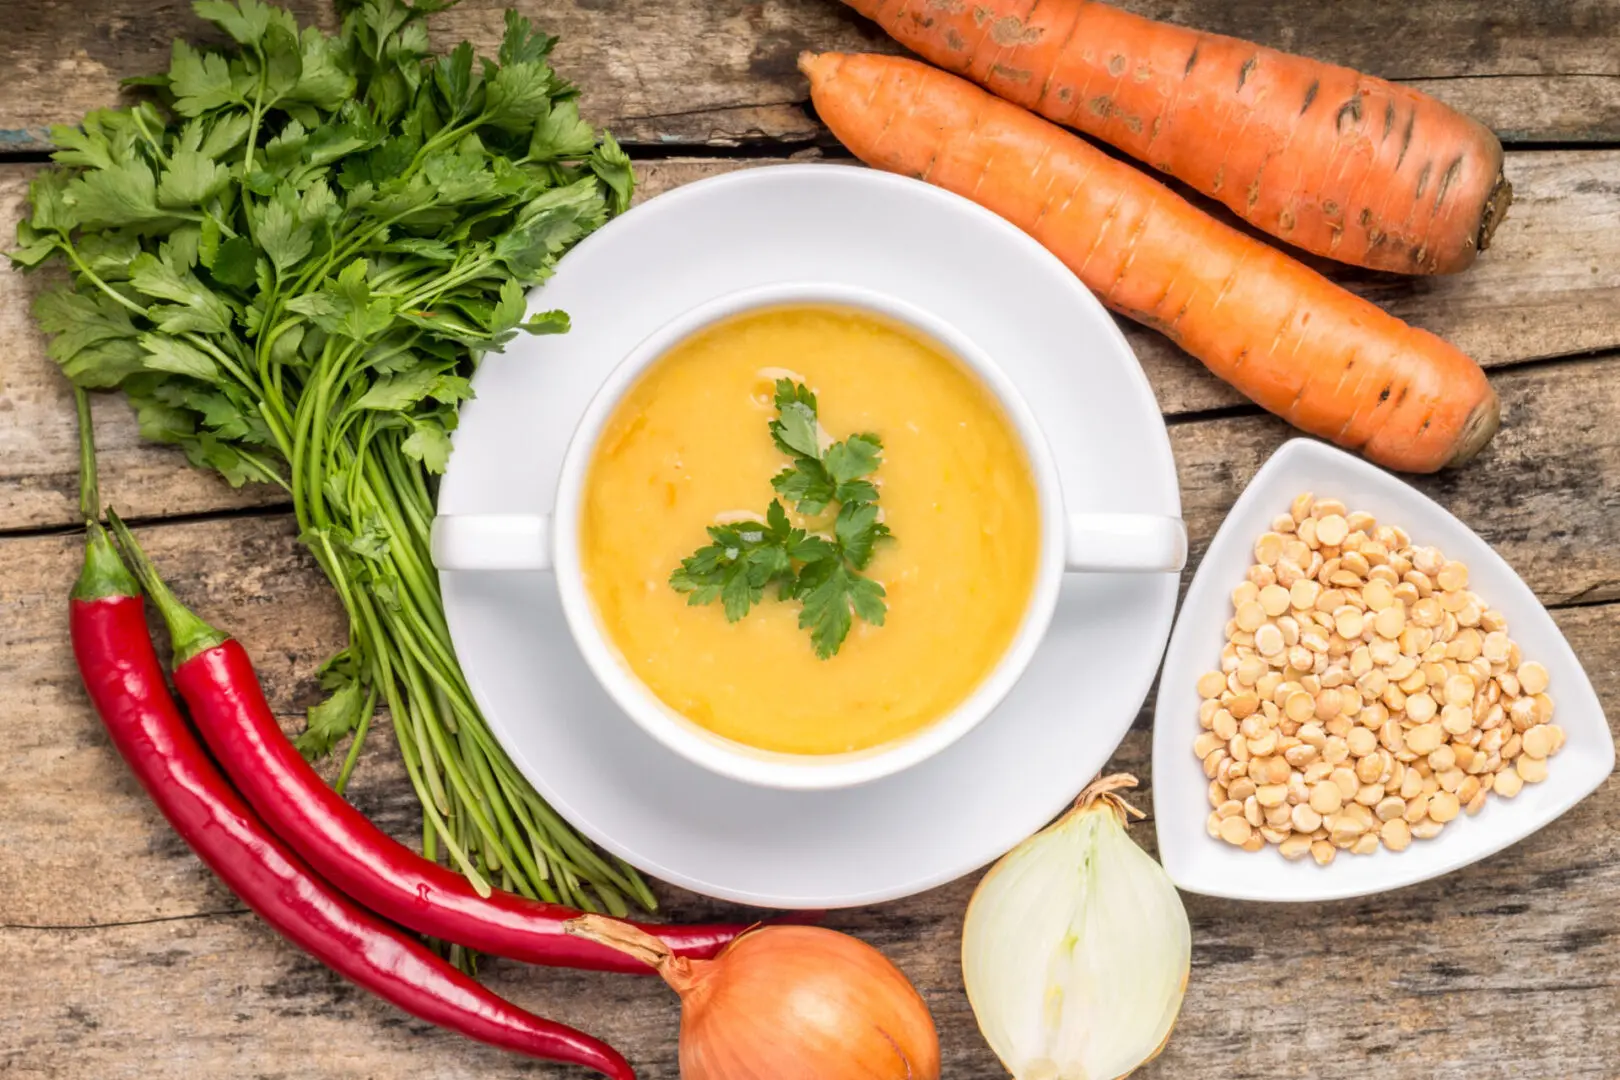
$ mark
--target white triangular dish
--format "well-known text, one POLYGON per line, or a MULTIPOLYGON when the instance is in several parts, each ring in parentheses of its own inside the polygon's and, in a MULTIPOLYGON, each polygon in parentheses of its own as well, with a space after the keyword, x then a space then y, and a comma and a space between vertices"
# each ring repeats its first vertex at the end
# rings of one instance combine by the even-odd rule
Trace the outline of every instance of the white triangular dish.
POLYGON ((1160 859, 1177 886, 1194 893, 1257 901, 1322 901, 1370 894, 1425 881, 1482 859, 1540 830, 1597 788, 1612 773, 1615 743, 1595 690, 1560 630, 1528 586, 1487 543, 1441 506, 1395 476, 1344 452, 1305 438, 1283 445, 1253 478, 1216 534, 1191 583, 1168 648, 1156 706, 1153 757, 1154 806, 1160 859), (1549 760, 1549 780, 1527 785, 1512 801, 1492 795, 1477 816, 1460 816, 1432 840, 1414 840, 1408 850, 1355 857, 1343 852, 1326 868, 1308 858, 1289 863, 1271 846, 1252 854, 1207 835, 1208 781, 1191 745, 1198 734, 1196 678, 1217 666, 1225 623, 1231 616, 1230 593, 1253 563, 1253 543, 1302 491, 1336 499, 1407 530, 1417 544, 1434 546, 1470 567, 1470 589, 1507 616, 1507 632, 1520 645, 1525 658, 1539 661, 1548 668, 1556 722, 1566 730, 1567 744, 1549 760))

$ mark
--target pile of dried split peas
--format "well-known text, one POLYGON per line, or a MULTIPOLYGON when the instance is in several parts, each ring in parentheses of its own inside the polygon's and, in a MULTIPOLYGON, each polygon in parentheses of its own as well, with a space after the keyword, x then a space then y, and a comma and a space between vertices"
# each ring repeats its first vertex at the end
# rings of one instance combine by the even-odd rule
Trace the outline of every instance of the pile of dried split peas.
POLYGON ((1291 860, 1309 853, 1324 866, 1342 849, 1357 854, 1406 849, 1413 837, 1431 838, 1462 812, 1477 813, 1491 792, 1510 798, 1547 777, 1547 759, 1561 748, 1565 733, 1553 723, 1546 667, 1523 658, 1501 615, 1468 589, 1468 568, 1432 547, 1416 547, 1402 529, 1347 510, 1342 502, 1304 495, 1254 545, 1255 564, 1235 591, 1220 668, 1199 678, 1201 728, 1195 747, 1209 781, 1209 834, 1254 852, 1271 843, 1291 860))

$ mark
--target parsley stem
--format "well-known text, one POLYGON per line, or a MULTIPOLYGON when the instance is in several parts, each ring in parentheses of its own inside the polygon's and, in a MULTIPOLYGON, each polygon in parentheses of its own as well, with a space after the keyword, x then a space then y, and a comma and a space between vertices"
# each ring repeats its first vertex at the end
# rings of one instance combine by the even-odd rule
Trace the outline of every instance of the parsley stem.
MULTIPOLYGON (((496 799, 489 802, 498 824, 512 851, 530 879, 539 880, 544 877, 529 847, 514 821, 505 800, 496 799)), ((464 726, 461 733, 462 757, 470 763, 481 790, 488 791, 494 787, 494 779, 487 762, 474 741, 470 729, 464 726)))
POLYGON ((106 295, 126 308, 143 318, 147 316, 147 309, 114 290, 85 264, 69 240, 64 237, 59 246, 68 256, 82 275, 106 295))
POLYGON ((275 484, 291 495, 293 490, 288 481, 284 479, 269 465, 250 452, 237 447, 236 453, 250 469, 256 473, 263 481, 275 484))
POLYGON ((253 175, 253 160, 262 119, 263 100, 268 74, 268 68, 264 53, 255 43, 252 48, 259 61, 259 76, 250 113, 250 124, 245 140, 244 158, 241 168, 242 182, 240 196, 249 237, 257 244, 258 240, 254 220, 252 193, 249 184, 253 175))
POLYGON ((179 335, 184 340, 212 356, 243 388, 251 392, 257 392, 258 385, 240 368, 232 357, 207 337, 194 331, 189 331, 179 335))
POLYGON ((219 228, 224 236, 228 238, 235 238, 239 235, 229 224, 227 221, 221 219, 211 210, 204 208, 202 216, 211 221, 219 228))
POLYGON ((430 746, 437 757, 445 779, 460 799, 474 828, 505 856, 504 848, 468 785, 457 758, 450 750, 441 718, 431 706, 432 699, 421 682, 418 671, 406 654, 400 654, 401 665, 412 700, 411 705, 426 740, 424 746, 430 746))
POLYGON ((429 299, 459 285, 484 275, 497 264, 493 255, 486 255, 472 261, 469 265, 459 270, 454 270, 431 283, 432 288, 423 288, 400 302, 401 309, 408 309, 421 306, 429 299))
POLYGON ((374 716, 377 699, 377 691, 374 685, 368 689, 366 701, 361 712, 361 719, 354 732, 349 749, 333 788, 337 794, 342 795, 358 761, 360 753, 374 716))
POLYGON ((130 110, 129 115, 142 138, 152 150, 154 156, 159 164, 166 167, 169 163, 169 157, 163 151, 161 140, 153 136, 142 117, 143 107, 137 107, 130 110))
POLYGON ((422 763, 415 743, 409 736, 407 708, 399 696, 390 661, 389 645, 381 632, 369 599, 364 593, 350 589, 328 534, 322 532, 319 537, 320 549, 329 574, 337 588, 354 625, 361 630, 360 639, 369 643, 376 684, 382 686, 408 776, 424 812, 424 850, 430 850, 434 833, 445 837, 447 849, 460 870, 477 885, 485 881, 461 847, 452 841, 430 791, 425 784, 422 763))

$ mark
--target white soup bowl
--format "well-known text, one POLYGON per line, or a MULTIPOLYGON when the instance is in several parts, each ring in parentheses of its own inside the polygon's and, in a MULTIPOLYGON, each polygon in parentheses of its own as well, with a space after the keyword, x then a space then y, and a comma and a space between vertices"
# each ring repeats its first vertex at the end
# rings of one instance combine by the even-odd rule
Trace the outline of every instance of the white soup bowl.
POLYGON ((676 753, 716 773, 748 783, 791 790, 833 789, 868 782, 899 772, 933 756, 972 730, 992 712, 1022 675, 1049 625, 1064 572, 1175 573, 1183 567, 1187 548, 1184 524, 1176 517, 1129 513, 1066 514, 1052 450, 1028 405, 1003 370, 973 342, 943 320, 907 303, 858 286, 802 282, 765 285, 718 297, 671 320, 640 342, 611 373, 583 413, 564 458, 552 514, 443 514, 433 523, 432 552, 437 569, 468 571, 548 570, 554 573, 568 627, 592 673, 617 704, 648 734, 676 753), (823 755, 803 755, 761 750, 712 733, 666 705, 635 676, 601 626, 586 587, 580 559, 579 532, 588 468, 606 421, 646 368, 683 340, 712 324, 749 311, 794 304, 828 305, 861 310, 905 326, 931 340, 970 369, 993 394, 1016 431, 1031 468, 1039 503, 1041 527, 1037 576, 1024 618, 1005 654, 980 685, 950 713, 905 739, 862 751, 823 755))

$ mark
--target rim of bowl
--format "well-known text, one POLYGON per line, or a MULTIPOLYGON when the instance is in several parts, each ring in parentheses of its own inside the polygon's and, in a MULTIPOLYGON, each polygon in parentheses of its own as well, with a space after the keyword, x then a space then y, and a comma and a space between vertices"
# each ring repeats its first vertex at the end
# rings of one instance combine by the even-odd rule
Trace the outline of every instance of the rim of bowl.
POLYGON ((572 636, 597 680, 637 725, 668 749, 712 772, 746 783, 789 790, 829 790, 871 782, 908 769, 943 751, 982 723, 1009 693, 1027 667, 1051 622, 1063 574, 1066 519, 1057 467, 1045 433, 1010 376, 970 338, 946 320, 915 305, 862 286, 809 280, 758 285, 717 296, 663 323, 626 354, 592 398, 572 436, 563 461, 550 534, 560 599, 572 636), (989 390, 1018 434, 1035 483, 1041 518, 1041 547, 1036 579, 1017 632, 989 674, 952 711, 900 740, 845 754, 804 755, 758 749, 707 730, 667 705, 637 678, 602 628, 584 582, 579 555, 579 517, 590 462, 605 424, 622 397, 654 362, 680 343, 710 326, 749 312, 796 304, 850 307, 893 321, 930 341, 968 369, 989 390))

